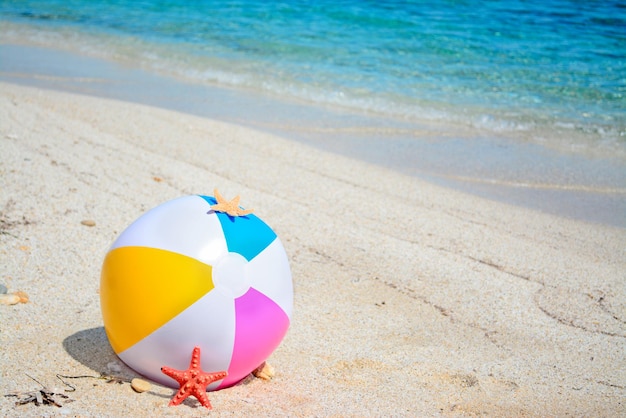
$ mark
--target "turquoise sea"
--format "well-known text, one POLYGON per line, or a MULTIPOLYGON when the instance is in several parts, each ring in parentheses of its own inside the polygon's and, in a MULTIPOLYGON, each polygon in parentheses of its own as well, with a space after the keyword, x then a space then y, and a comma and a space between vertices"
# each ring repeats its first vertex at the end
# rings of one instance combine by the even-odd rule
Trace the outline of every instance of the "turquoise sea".
POLYGON ((329 149, 485 195, 557 213, 577 203, 584 219, 599 201, 606 212, 599 221, 626 225, 626 176, 626 2, 614 0, 598 1, 554 0, 307 1, 52 0, 0 0, 0 78, 150 103, 276 130, 329 149), (247 97, 245 106, 236 105, 238 93, 247 97), (102 79, 116 79, 121 82, 103 87, 102 79), (548 195, 556 202, 542 206, 548 195), (240 115, 243 108, 250 118, 240 115))

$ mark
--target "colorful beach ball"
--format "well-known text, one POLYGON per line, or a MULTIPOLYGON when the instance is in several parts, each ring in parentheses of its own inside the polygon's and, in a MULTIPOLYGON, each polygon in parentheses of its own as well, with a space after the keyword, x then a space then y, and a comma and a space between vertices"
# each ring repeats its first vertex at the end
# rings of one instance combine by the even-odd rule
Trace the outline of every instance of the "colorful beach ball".
POLYGON ((220 389, 237 383, 265 361, 281 342, 289 326, 293 303, 293 287, 287 256, 280 240, 271 228, 255 215, 234 216, 211 209, 218 202, 214 197, 195 195, 179 198, 156 207, 144 214, 121 233, 106 255, 102 269, 100 294, 104 326, 112 348, 122 361, 139 373, 156 382, 177 388, 179 383, 160 372, 163 365, 183 371, 187 369, 193 347, 201 347, 201 368, 208 372, 228 371, 227 378, 209 385, 208 390, 220 389))

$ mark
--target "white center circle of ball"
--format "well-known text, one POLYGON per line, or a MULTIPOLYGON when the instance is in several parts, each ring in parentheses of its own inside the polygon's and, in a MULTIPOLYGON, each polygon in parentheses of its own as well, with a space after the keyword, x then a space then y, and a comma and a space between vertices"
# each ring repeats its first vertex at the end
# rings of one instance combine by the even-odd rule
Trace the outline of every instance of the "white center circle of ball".
POLYGON ((237 253, 229 252, 219 259, 217 263, 213 266, 212 275, 214 286, 219 289, 228 291, 235 298, 239 297, 246 293, 250 287, 248 272, 248 262, 244 257, 237 253))

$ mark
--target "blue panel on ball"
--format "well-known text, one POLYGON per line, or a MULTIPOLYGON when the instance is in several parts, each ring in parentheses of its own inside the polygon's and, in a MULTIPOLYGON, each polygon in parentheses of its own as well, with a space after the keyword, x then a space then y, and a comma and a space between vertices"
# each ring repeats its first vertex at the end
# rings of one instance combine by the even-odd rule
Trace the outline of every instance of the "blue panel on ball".
MULTIPOLYGON (((220 212, 216 212, 224 233, 229 252, 234 252, 240 254, 249 261, 265 249, 270 244, 274 241, 276 235, 272 229, 259 218, 252 214, 236 217, 232 217, 225 213, 220 212)), ((217 204, 217 200, 214 197, 201 195, 201 197, 211 205, 217 204)))

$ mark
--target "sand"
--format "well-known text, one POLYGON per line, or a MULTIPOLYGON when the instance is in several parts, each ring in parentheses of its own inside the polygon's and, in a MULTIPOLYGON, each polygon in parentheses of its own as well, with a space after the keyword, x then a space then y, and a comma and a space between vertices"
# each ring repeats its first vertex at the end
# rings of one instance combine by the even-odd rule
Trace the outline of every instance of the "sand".
POLYGON ((113 374, 127 380, 138 376, 116 358, 104 333, 99 303, 100 268, 106 251, 118 234, 143 212, 163 202, 187 194, 211 194, 215 186, 227 197, 241 194, 241 205, 250 207, 278 233, 289 256, 295 288, 294 313, 288 335, 269 360, 277 374, 271 382, 251 378, 234 387, 209 394, 215 416, 623 416, 626 411, 626 230, 565 219, 452 191, 372 165, 316 150, 301 144, 234 125, 144 106, 0 83, 0 281, 12 291, 22 290, 30 296, 29 303, 0 307, 0 394, 40 388, 30 377, 69 396, 63 407, 26 405, 16 406, 14 397, 0 397, 0 416, 200 416, 209 413, 193 398, 176 407, 167 407, 174 390, 154 384, 149 392, 137 394, 128 385, 93 378, 65 379, 77 389, 69 393, 56 376, 113 374), (95 227, 81 224, 85 220, 95 221, 95 227))

